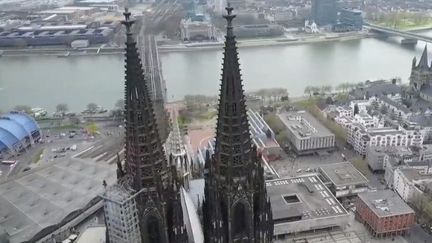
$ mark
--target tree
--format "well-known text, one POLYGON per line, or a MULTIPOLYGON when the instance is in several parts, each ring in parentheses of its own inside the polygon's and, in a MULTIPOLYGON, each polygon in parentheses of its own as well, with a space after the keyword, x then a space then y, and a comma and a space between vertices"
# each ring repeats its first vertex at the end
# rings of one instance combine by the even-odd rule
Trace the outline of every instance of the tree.
POLYGON ((304 94, 306 94, 311 95, 312 91, 312 87, 310 86, 306 86, 304 90, 304 94))
POLYGON ((373 110, 378 110, 379 108, 379 104, 377 100, 375 99, 373 99, 371 103, 371 106, 373 110))
POLYGON ((334 102, 331 96, 328 96, 326 99, 326 104, 331 105, 334 103, 334 102))
POLYGON ((322 94, 323 93, 331 93, 332 89, 332 86, 330 85, 325 85, 321 87, 322 94))
POLYGON ((31 114, 32 112, 31 107, 26 105, 16 105, 14 109, 15 111, 24 112, 28 114, 31 114))
POLYGON ((354 107, 354 115, 359 114, 359 109, 358 104, 355 104, 354 107))
POLYGON ((390 113, 390 119, 395 120, 397 119, 397 115, 394 110, 390 113))
POLYGON ((96 123, 93 122, 91 123, 86 126, 86 129, 88 133, 89 134, 93 136, 97 134, 99 130, 99 129, 96 123))
POLYGON ((289 101, 289 97, 287 94, 286 96, 282 96, 281 99, 281 101, 288 103, 289 101))
POLYGON ((67 104, 61 103, 62 104, 58 104, 56 107, 56 112, 61 114, 64 115, 69 109, 67 104))
POLYGON ((98 105, 95 103, 89 103, 87 106, 87 111, 90 113, 96 113, 97 109, 98 109, 98 105))
POLYGON ((283 88, 279 88, 278 91, 279 91, 279 95, 281 98, 285 96, 288 97, 289 93, 288 93, 287 89, 283 88))
POLYGON ((347 89, 347 85, 346 83, 342 83, 336 86, 336 90, 340 91, 341 92, 345 93, 347 89))
POLYGON ((124 99, 120 99, 116 101, 115 105, 115 109, 118 110, 123 110, 125 108, 125 104, 124 99))
POLYGON ((380 110, 381 114, 387 114, 388 110, 387 106, 383 105, 381 105, 380 110))
POLYGON ((320 91, 320 88, 315 86, 313 86, 312 85, 311 90, 313 94, 314 95, 318 95, 320 91))

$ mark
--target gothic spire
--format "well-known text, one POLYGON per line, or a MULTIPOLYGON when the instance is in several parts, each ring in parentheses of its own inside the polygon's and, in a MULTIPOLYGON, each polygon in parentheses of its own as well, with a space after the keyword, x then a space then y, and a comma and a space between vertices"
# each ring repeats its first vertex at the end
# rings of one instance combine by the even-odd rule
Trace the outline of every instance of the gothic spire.
POLYGON ((227 14, 223 16, 227 21, 227 29, 226 31, 221 84, 220 91, 216 137, 215 156, 217 156, 219 171, 224 178, 243 177, 247 171, 245 167, 250 163, 251 142, 247 117, 244 93, 240 71, 240 68, 235 36, 233 32, 232 20, 237 16, 232 13, 233 9, 228 2, 226 9, 227 14))
POLYGON ((271 208, 266 197, 266 190, 261 161, 256 152, 256 147, 252 146, 246 110, 245 99, 240 71, 238 54, 232 22, 236 15, 232 14, 233 9, 228 3, 227 14, 223 16, 227 21, 224 51, 222 75, 220 91, 216 135, 215 151, 212 158, 206 152, 206 160, 204 173, 205 185, 204 191, 205 195, 203 205, 204 241, 209 243, 224 242, 259 242, 264 243, 271 242, 273 234, 272 229, 271 215, 271 208))
POLYGON ((418 66, 420 68, 428 69, 429 68, 428 55, 427 45, 426 44, 420 60, 418 66))
POLYGON ((121 23, 126 27, 125 72, 125 109, 126 131, 125 164, 126 172, 133 175, 133 188, 137 191, 145 187, 150 191, 161 190, 162 185, 166 185, 168 178, 168 171, 166 159, 164 155, 162 144, 159 136, 151 98, 149 92, 144 76, 141 61, 131 29, 135 21, 130 18, 131 14, 126 7, 124 14, 125 20, 121 23))

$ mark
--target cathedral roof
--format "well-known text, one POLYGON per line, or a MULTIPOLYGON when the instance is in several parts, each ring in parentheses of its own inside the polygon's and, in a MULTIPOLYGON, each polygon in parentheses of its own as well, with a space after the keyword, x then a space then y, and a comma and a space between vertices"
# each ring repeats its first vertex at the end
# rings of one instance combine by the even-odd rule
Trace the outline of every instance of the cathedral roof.
POLYGON ((426 45, 423 52, 420 60, 418 66, 419 68, 423 68, 425 69, 429 68, 428 55, 427 45, 426 45))

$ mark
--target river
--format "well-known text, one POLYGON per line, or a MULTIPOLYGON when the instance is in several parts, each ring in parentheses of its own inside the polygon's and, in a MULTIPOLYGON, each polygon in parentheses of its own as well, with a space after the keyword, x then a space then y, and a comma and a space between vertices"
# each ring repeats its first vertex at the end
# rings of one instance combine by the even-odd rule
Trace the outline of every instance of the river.
MULTIPOLYGON (((261 88, 280 87, 286 88, 291 96, 300 96, 307 85, 330 85, 335 86, 343 82, 358 82, 372 79, 400 77, 407 83, 413 56, 420 56, 425 43, 420 43, 415 47, 402 47, 394 37, 387 40, 368 39, 285 46, 251 47, 240 48, 239 53, 245 89, 254 90, 261 88)), ((124 70, 123 56, 80 56, 63 58, 43 56, 33 57, 0 57, 0 111, 7 111, 17 105, 29 105, 33 107, 42 107, 53 112, 57 103, 67 103, 71 111, 83 111, 88 103, 93 102, 111 110, 117 100, 123 98, 124 70)), ((161 58, 163 71, 167 86, 169 100, 179 100, 186 94, 200 94, 213 95, 217 94, 221 75, 222 50, 204 50, 200 51, 162 53, 161 58)), ((427 35, 432 35, 432 32, 426 32, 427 35)))

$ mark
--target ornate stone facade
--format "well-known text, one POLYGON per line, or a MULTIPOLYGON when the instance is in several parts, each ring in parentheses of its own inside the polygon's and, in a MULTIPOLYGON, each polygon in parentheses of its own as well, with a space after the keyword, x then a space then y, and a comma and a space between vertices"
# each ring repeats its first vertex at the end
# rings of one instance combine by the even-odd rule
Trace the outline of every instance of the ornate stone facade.
POLYGON ((421 57, 417 65, 417 60, 414 56, 412 63, 412 67, 410 79, 410 86, 415 95, 417 95, 424 100, 432 102, 432 65, 429 64, 428 57, 428 51, 426 46, 421 57))
POLYGON ((216 136, 215 153, 211 156, 207 153, 205 169, 205 199, 203 203, 203 221, 205 242, 271 242, 273 237, 273 227, 271 206, 267 196, 263 170, 260 158, 257 153, 256 148, 252 145, 246 111, 245 98, 243 90, 235 38, 231 21, 236 17, 232 13, 233 7, 227 6, 227 13, 224 17, 227 21, 227 30, 224 51, 222 79, 219 102, 216 136))
POLYGON ((124 14, 126 20, 122 22, 126 27, 126 61, 125 100, 125 126, 126 130, 125 159, 124 169, 118 162, 118 175, 119 183, 140 194, 135 197, 138 214, 141 242, 150 243, 187 242, 187 233, 184 225, 179 191, 180 185, 175 172, 175 168, 170 168, 166 158, 158 132, 152 101, 145 79, 142 65, 131 29, 134 21, 130 19, 130 14, 127 10, 124 14))

